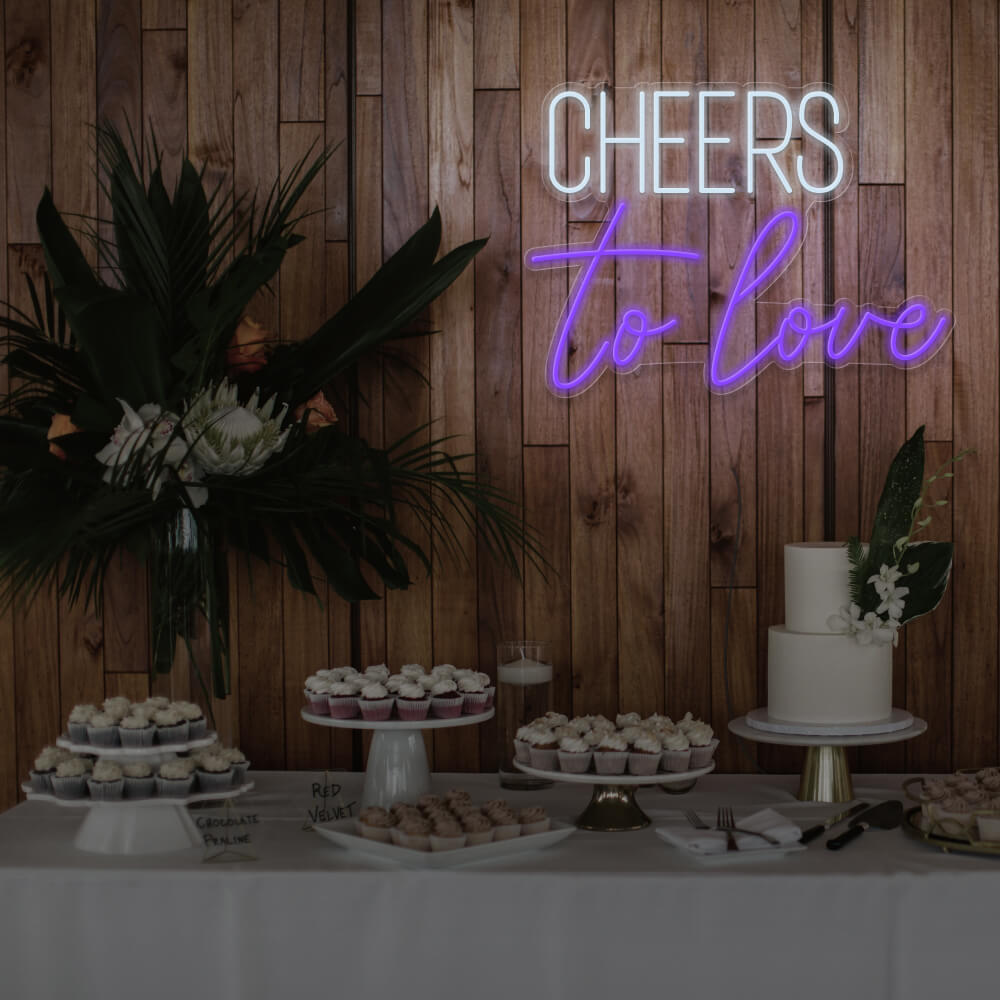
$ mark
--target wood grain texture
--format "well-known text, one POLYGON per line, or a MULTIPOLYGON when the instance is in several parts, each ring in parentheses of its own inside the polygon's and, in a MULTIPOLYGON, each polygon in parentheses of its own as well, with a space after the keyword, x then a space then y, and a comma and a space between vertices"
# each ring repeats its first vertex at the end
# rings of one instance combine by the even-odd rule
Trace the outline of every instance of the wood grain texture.
POLYGON ((132 123, 135 128, 141 119, 141 91, 142 71, 140 5, 132 0, 98 0, 97 17, 97 87, 99 119, 107 119, 120 130, 126 130, 127 123, 132 123))
POLYGON ((187 21, 186 9, 187 5, 186 0, 142 0, 141 8, 142 12, 142 29, 185 29, 187 21))
POLYGON ((163 158, 163 178, 168 192, 173 191, 187 146, 187 36, 185 31, 163 30, 143 33, 143 79, 157 80, 157 86, 145 88, 143 95, 143 130, 147 142, 151 147, 153 136, 163 158))
MULTIPOLYGON (((802 66, 802 0, 772 0, 772 2, 755 4, 754 30, 755 34, 755 82, 758 89, 767 89, 771 86, 780 93, 785 93, 794 108, 803 81, 802 66)), ((801 131, 796 117, 789 123, 775 101, 766 99, 757 101, 756 134, 758 139, 783 139, 790 125, 792 138, 798 138, 801 131)), ((811 76, 806 82, 811 83, 820 78, 811 76)))
POLYGON ((377 95, 381 93, 382 77, 382 10, 380 0, 366 0, 355 4, 355 48, 356 58, 355 81, 355 92, 359 95, 377 95))
MULTIPOLYGON (((519 85, 519 0, 475 0, 475 55, 474 84, 476 89, 517 89, 519 85)), ((532 4, 525 4, 525 16, 530 16, 532 4)), ((461 0, 463 6, 470 5, 471 0, 461 0)))
POLYGON ((279 35, 280 117, 283 122, 300 121, 322 121, 324 117, 324 0, 280 0, 279 13, 281 27, 279 35))
POLYGON ((350 233, 349 177, 351 168, 349 136, 351 107, 350 46, 347 5, 335 0, 326 0, 324 67, 325 91, 325 143, 332 150, 326 168, 326 240, 348 240, 350 233))
MULTIPOLYGON (((729 592, 721 588, 713 588, 711 592, 712 664, 712 719, 723 721, 744 714, 758 704, 756 674, 755 638, 757 626, 756 589, 738 587, 729 592), (726 638, 728 621, 728 643, 726 638)), ((753 771, 759 745, 739 740, 722 724, 716 727, 716 736, 721 740, 715 756, 717 769, 729 772, 753 771)))
POLYGON ((860 5, 859 100, 859 179, 861 183, 901 183, 905 180, 904 55, 904 0, 862 0, 860 5))
POLYGON ((200 163, 206 164, 205 176, 209 187, 229 180, 234 161, 234 135, 233 112, 234 90, 234 24, 232 0, 216 0, 212 3, 188 5, 188 132, 189 154, 200 163))

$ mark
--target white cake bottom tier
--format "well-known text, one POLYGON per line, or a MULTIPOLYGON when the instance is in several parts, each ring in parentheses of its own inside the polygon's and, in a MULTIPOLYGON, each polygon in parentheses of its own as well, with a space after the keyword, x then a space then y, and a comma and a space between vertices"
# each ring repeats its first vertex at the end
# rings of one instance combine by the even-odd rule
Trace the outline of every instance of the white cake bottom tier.
POLYGON ((769 627, 768 633, 768 713, 772 718, 803 723, 860 723, 887 718, 892 712, 892 646, 860 645, 854 638, 844 635, 822 635, 791 632, 783 625, 769 627))

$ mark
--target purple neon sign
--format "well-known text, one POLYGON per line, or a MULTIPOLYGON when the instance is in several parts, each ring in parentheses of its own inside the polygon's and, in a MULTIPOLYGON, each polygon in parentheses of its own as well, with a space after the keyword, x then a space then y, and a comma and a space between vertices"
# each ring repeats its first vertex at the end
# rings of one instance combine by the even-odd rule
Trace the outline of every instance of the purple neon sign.
MULTIPOLYGON (((838 302, 828 317, 805 302, 788 303, 771 338, 747 357, 735 357, 734 323, 743 309, 752 308, 760 292, 782 272, 800 247, 801 218, 794 209, 781 209, 762 225, 738 268, 717 329, 712 333, 705 369, 706 383, 715 392, 727 392, 745 385, 770 363, 791 367, 801 363, 808 343, 815 338, 823 339, 825 363, 837 366, 858 361, 856 350, 864 336, 883 331, 886 362, 909 367, 927 360, 943 344, 952 326, 952 315, 922 299, 910 299, 893 313, 838 302)), ((676 316, 655 321, 636 304, 622 310, 614 333, 608 333, 574 372, 568 367, 575 326, 586 304, 594 277, 603 264, 630 259, 661 259, 686 264, 701 262, 703 255, 696 250, 664 247, 619 247, 614 235, 629 206, 623 201, 614 208, 591 244, 529 250, 525 262, 532 269, 568 266, 580 268, 553 335, 546 364, 546 380, 552 392, 566 397, 587 390, 607 368, 624 373, 660 360, 642 357, 648 341, 668 335, 678 327, 676 316)))

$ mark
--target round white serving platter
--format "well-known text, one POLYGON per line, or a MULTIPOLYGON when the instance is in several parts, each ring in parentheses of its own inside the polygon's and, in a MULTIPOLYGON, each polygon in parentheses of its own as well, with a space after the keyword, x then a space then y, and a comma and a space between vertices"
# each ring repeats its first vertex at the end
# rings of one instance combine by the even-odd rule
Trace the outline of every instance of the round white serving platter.
POLYGON ((540 769, 515 761, 517 767, 526 774, 555 781, 576 784, 601 785, 638 786, 665 785, 691 781, 711 772, 716 768, 714 761, 707 766, 682 772, 660 772, 647 776, 639 776, 628 774, 614 775, 598 774, 594 772, 587 772, 580 774, 540 769))
POLYGON ((175 743, 157 744, 148 747, 98 746, 93 744, 73 742, 65 733, 55 740, 57 746, 78 754, 117 759, 142 759, 148 761, 152 758, 172 756, 184 752, 209 746, 216 742, 217 732, 208 732, 205 736, 198 739, 175 743))
POLYGON ((889 717, 883 719, 854 724, 836 723, 815 724, 795 722, 773 718, 768 714, 767 707, 752 709, 745 717, 747 726, 757 731, 810 737, 871 736, 899 732, 912 726, 915 717, 909 712, 902 709, 893 709, 889 717))
POLYGON ((750 725, 745 716, 731 720, 727 728, 736 735, 757 742, 778 745, 808 747, 833 746, 849 747, 891 744, 911 739, 923 734, 928 728, 926 721, 915 717, 907 727, 889 732, 846 735, 811 735, 766 731, 750 725))

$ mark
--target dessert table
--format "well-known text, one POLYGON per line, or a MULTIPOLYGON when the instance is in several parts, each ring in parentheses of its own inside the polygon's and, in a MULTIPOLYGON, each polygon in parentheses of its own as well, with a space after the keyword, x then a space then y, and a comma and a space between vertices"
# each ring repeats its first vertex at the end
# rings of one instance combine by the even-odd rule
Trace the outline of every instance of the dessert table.
MULTIPOLYGON (((797 777, 709 775, 683 797, 647 789, 643 803, 654 824, 627 834, 580 831, 550 848, 451 870, 404 869, 343 850, 304 828, 326 776, 303 772, 252 772, 257 791, 229 807, 193 810, 197 826, 216 840, 214 845, 161 856, 115 857, 80 853, 71 846, 79 815, 42 802, 28 802, 0 815, 0 996, 13 998, 104 997, 126 988, 146 1000, 184 996, 270 999, 289 996, 520 998, 610 998, 636 993, 707 998, 934 998, 996 995, 996 943, 1000 936, 1000 858, 944 854, 898 831, 869 832, 840 852, 828 851, 821 837, 799 853, 708 868, 659 840, 653 828, 686 807, 712 820, 717 805, 732 805, 738 815, 767 804, 806 828, 841 807, 795 800, 797 777), (204 863, 230 832, 244 860, 204 863)), ((586 805, 587 791, 568 784, 537 792, 503 792, 492 775, 434 775, 434 790, 463 787, 478 801, 501 796, 518 805, 544 804, 555 819, 571 820, 586 805)), ((857 775, 854 792, 868 801, 901 796, 903 776, 857 775)), ((322 807, 347 809, 361 798, 362 775, 337 775, 342 793, 322 807)))

